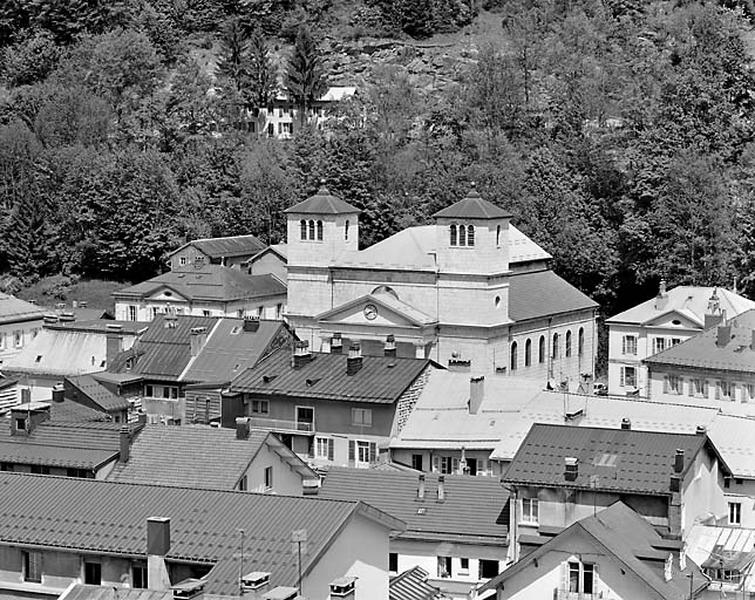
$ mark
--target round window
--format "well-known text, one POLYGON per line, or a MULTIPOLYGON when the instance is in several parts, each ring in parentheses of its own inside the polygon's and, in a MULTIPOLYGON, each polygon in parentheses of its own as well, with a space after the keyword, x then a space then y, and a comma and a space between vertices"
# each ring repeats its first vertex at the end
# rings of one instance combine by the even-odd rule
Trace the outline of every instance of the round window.
POLYGON ((675 325, 681 325, 681 321, 678 319, 674 319, 673 321, 672 319, 672 324, 675 325))

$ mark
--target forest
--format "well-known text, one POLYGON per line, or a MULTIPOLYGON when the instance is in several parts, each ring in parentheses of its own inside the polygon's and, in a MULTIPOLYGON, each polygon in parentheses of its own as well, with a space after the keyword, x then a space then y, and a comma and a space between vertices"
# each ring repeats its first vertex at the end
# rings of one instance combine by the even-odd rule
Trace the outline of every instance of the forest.
POLYGON ((471 0, 371 0, 353 3, 346 29, 352 41, 369 34, 398 39, 421 39, 471 26, 480 11, 493 12, 502 32, 501 41, 475 49, 475 59, 455 73, 453 84, 430 90, 420 88, 402 64, 372 64, 356 97, 339 105, 326 132, 305 126, 290 140, 272 140, 249 131, 247 115, 281 90, 304 102, 328 85, 331 59, 323 45, 343 7, 335 0, 13 0, 0 7, 0 288, 12 293, 48 275, 138 282, 163 270, 165 253, 190 238, 253 233, 273 244, 284 236, 282 210, 314 193, 322 179, 335 194, 362 209, 362 246, 371 244, 407 226, 427 222, 435 211, 463 197, 473 180, 484 197, 514 213, 513 223, 554 255, 554 270, 600 303, 605 316, 650 297, 663 277, 669 284, 722 285, 755 296, 755 144, 752 137, 755 86, 750 45, 750 3, 622 0, 501 0, 480 4, 471 0), (215 65, 199 59, 197 48, 218 47, 215 65), (288 52, 285 64, 276 69, 270 56, 275 48, 288 52))

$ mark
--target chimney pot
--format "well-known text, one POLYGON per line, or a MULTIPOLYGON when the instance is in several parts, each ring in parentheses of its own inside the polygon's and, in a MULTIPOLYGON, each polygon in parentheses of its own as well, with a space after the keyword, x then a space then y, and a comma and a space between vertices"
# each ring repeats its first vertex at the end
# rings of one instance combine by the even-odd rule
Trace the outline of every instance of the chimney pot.
POLYGON ((445 502, 446 497, 445 488, 445 476, 441 474, 438 478, 437 499, 439 503, 445 502))
POLYGON ((123 425, 120 429, 119 436, 120 447, 119 458, 119 462, 127 463, 130 457, 130 451, 131 433, 129 428, 127 425, 123 425))
POLYGON ((351 344, 347 360, 347 375, 354 375, 361 369, 363 360, 362 358, 360 345, 356 342, 351 344))
POLYGON ((342 337, 340 333, 334 333, 331 339, 331 354, 341 354, 343 350, 343 346, 342 337))
POLYGON ((425 483, 426 478, 424 473, 420 473, 418 478, 417 501, 424 501, 425 495, 425 483))
POLYGON ((248 418, 244 417, 236 417, 236 439, 240 440, 244 440, 248 439, 250 431, 249 430, 249 422, 248 418))
POLYGON ((294 351, 294 356, 293 365, 296 370, 311 361, 311 354, 309 351, 309 342, 304 340, 295 342, 294 351))
POLYGON ((564 473, 564 477, 566 481, 576 481, 578 474, 578 458, 574 457, 565 457, 564 460, 565 469, 564 473))
POLYGON ((681 473, 684 469, 684 463, 685 453, 684 449, 677 449, 674 460, 674 473, 681 473))
POLYGON ((631 420, 628 418, 623 418, 621 422, 621 429, 624 430, 631 430, 631 420))
POLYGON ((395 338, 393 334, 389 334, 386 338, 384 349, 384 355, 388 357, 395 357, 397 353, 395 338))
POLYGON ((707 430, 706 426, 702 425, 698 425, 696 428, 696 434, 701 435, 705 435, 707 434, 707 430))
POLYGON ((63 383, 57 383, 53 386, 52 393, 52 401, 59 403, 63 402, 65 397, 65 389, 63 383))
POLYGON ((485 378, 482 374, 481 376, 474 376, 470 378, 470 395, 468 405, 470 415, 471 414, 477 414, 479 411, 484 398, 484 388, 485 378))

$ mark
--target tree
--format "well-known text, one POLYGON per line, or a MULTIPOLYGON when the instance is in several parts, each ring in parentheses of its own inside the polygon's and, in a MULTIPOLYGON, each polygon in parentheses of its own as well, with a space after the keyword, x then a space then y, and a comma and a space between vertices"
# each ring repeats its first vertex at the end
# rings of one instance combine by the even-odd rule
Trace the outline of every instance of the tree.
POLYGON ((301 126, 303 127, 308 117, 307 113, 310 105, 324 94, 327 89, 327 82, 324 61, 311 33, 306 26, 301 26, 298 31, 292 55, 289 59, 285 75, 285 86, 290 97, 296 105, 299 112, 301 126))
POLYGON ((51 33, 44 31, 38 31, 32 33, 27 37, 6 48, 3 56, 4 76, 10 87, 32 84, 43 80, 54 68, 61 54, 61 49, 55 43, 51 33))
POLYGON ((249 76, 248 49, 249 47, 247 37, 244 32, 239 17, 233 17, 227 21, 223 29, 220 41, 220 53, 217 63, 218 71, 222 77, 233 84, 237 92, 241 93, 248 86, 249 76))
POLYGON ((163 137, 164 149, 171 150, 175 142, 195 141, 197 137, 208 135, 214 123, 218 120, 216 111, 217 99, 212 92, 213 84, 212 80, 200 67, 196 61, 187 56, 178 64, 166 102, 165 109, 165 119, 161 128, 163 137))
POLYGON ((258 109, 268 106, 275 96, 278 87, 277 74, 271 59, 268 47, 260 30, 255 30, 251 37, 249 48, 249 65, 248 69, 249 85, 247 95, 250 105, 258 109))

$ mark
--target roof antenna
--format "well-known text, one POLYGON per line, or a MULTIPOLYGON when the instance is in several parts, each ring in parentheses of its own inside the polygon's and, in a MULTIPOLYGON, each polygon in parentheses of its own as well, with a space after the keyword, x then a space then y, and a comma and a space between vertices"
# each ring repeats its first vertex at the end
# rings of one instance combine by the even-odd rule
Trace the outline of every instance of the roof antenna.
POLYGON ((244 547, 245 529, 239 529, 238 531, 240 535, 240 552, 239 573, 238 578, 239 592, 239 596, 243 596, 244 592, 243 577, 244 551, 244 547))

